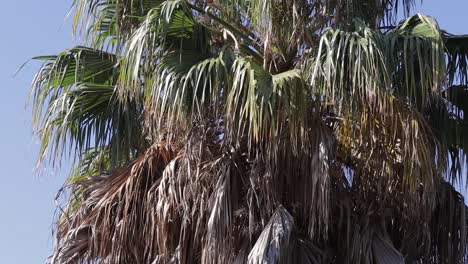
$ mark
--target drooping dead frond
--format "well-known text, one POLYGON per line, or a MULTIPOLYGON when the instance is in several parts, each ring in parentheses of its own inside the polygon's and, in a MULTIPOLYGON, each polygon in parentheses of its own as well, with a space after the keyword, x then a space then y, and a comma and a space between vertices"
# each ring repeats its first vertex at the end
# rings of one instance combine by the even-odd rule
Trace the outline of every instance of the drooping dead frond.
POLYGON ((438 196, 436 208, 434 212, 433 220, 431 224, 431 247, 433 251, 438 252, 436 258, 432 259, 427 255, 424 259, 429 263, 440 263, 444 261, 451 263, 466 263, 467 259, 466 254, 460 252, 466 252, 467 246, 467 228, 466 207, 463 196, 459 193, 449 184, 444 182, 437 191, 438 196))
POLYGON ((393 264, 391 263, 400 264, 405 264, 405 259, 401 252, 398 251, 394 246, 388 234, 377 231, 373 238, 372 249, 374 257, 376 263, 381 264, 393 264))
POLYGON ((273 215, 269 222, 265 227, 249 254, 247 263, 252 264, 281 263, 286 263, 287 258, 290 253, 287 251, 291 250, 291 238, 294 226, 294 222, 293 218, 283 207, 279 207, 273 215))
POLYGON ((314 245, 311 241, 298 236, 298 231, 294 219, 283 206, 279 206, 276 210, 253 246, 246 260, 246 263, 305 263, 312 264, 327 263, 329 257, 326 252, 314 245))
POLYGON ((149 220, 146 213, 150 208, 145 208, 146 194, 151 187, 159 184, 164 169, 175 156, 174 150, 164 142, 148 149, 145 154, 122 169, 117 169, 109 175, 93 176, 75 183, 71 186, 72 190, 84 188, 76 208, 68 207, 60 217, 57 228, 57 250, 50 262, 54 263, 85 262, 100 259, 105 263, 140 262, 145 259, 146 250, 145 241, 153 239, 145 231, 146 224, 149 220), (140 237, 139 244, 134 242, 136 237, 140 237))
MULTIPOLYGON (((445 168, 445 157, 436 157, 445 150, 439 147, 437 140, 431 140, 431 130, 423 116, 416 109, 418 100, 409 93, 403 96, 396 89, 403 84, 394 82, 391 77, 396 68, 393 58, 385 57, 389 53, 385 49, 399 49, 391 45, 387 47, 385 43, 394 41, 357 22, 357 32, 349 32, 337 30, 327 32, 322 38, 318 53, 309 69, 310 83, 313 92, 336 114, 343 116, 337 134, 340 144, 338 149, 344 159, 353 158, 352 162, 359 172, 355 180, 360 182, 358 188, 368 188, 384 197, 393 192, 399 192, 410 197, 411 202, 424 204, 431 209, 434 202, 432 194, 437 183, 436 175, 445 168), (396 179, 394 175, 400 175, 401 179, 396 179)), ((434 77, 431 71, 416 78, 420 80, 427 78, 427 82, 418 81, 418 86, 411 86, 407 81, 407 89, 424 93, 423 100, 429 100, 436 91, 431 87, 441 79, 434 77)), ((438 32, 436 28, 410 19, 408 23, 413 22, 437 36, 438 32)), ((418 75, 413 67, 414 62, 405 60, 398 63, 412 69, 409 76, 418 75)), ((435 55, 428 58, 438 58, 440 51, 435 50, 435 55)), ((367 196, 369 189, 362 193, 367 196)), ((440 72, 436 70, 438 77, 440 72)))

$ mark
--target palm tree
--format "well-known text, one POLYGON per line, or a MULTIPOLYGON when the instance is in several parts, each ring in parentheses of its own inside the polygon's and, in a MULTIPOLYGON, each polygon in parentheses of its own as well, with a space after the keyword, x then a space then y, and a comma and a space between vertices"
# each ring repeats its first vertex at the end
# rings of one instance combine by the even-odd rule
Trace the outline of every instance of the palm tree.
POLYGON ((35 130, 42 142, 38 162, 58 166, 63 158, 71 158, 76 163, 58 197, 66 199, 60 208, 56 224, 56 247, 50 259, 51 263, 422 263, 465 263, 467 259, 467 223, 464 197, 454 189, 465 180, 468 121, 463 114, 468 108, 468 36, 454 36, 441 29, 432 18, 421 14, 410 16, 413 0, 334 0, 320 1, 298 0, 74 0, 73 30, 83 37, 83 45, 66 50, 58 55, 36 57, 44 63, 33 82, 32 95, 35 130), (407 18, 397 24, 396 19, 403 16, 407 18))

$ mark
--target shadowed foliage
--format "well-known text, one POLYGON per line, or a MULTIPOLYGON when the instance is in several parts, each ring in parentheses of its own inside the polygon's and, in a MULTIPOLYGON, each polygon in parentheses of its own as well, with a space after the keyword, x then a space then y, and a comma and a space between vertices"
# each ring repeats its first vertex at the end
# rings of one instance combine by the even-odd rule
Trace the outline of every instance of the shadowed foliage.
POLYGON ((333 0, 321 1, 299 0, 73 0, 73 29, 84 38, 84 43, 54 56, 36 57, 44 63, 33 82, 32 97, 35 130, 41 143, 38 163, 58 166, 63 158, 71 158, 75 165, 58 196, 64 200, 60 205, 55 228, 56 244, 49 263, 250 263, 305 263, 309 264, 348 263, 465 263, 467 254, 467 223, 464 198, 454 187, 466 181, 466 159, 468 123, 464 115, 468 105, 468 37, 453 35, 439 28, 436 20, 421 14, 411 15, 413 0, 333 0))

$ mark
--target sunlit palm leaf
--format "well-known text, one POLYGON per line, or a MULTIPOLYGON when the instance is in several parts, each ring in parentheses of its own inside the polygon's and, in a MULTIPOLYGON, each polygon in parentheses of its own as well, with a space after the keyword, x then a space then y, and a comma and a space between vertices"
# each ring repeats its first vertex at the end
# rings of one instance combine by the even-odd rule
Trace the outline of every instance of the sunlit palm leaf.
POLYGON ((118 77, 118 65, 116 56, 111 54, 83 47, 79 47, 63 52, 59 56, 49 57, 34 81, 33 95, 34 103, 34 118, 42 144, 39 162, 49 154, 53 163, 57 157, 68 151, 79 154, 90 147, 110 145, 113 163, 128 156, 131 152, 135 152, 142 142, 140 137, 131 138, 139 133, 133 125, 138 124, 139 113, 136 103, 119 101, 114 95, 115 83, 118 77))

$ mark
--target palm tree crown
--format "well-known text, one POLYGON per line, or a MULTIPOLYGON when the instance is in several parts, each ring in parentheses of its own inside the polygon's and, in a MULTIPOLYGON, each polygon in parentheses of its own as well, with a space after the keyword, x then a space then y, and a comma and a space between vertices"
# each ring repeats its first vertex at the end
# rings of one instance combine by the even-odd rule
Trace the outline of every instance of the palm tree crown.
POLYGON ((465 263, 467 252, 466 208, 463 196, 452 187, 464 180, 468 122, 463 116, 468 104, 468 36, 454 36, 439 28, 433 18, 420 14, 410 16, 413 0, 333 0, 321 1, 299 0, 74 0, 73 30, 84 37, 83 46, 74 47, 54 56, 36 57, 44 62, 34 81, 32 90, 34 123, 41 142, 39 161, 58 166, 63 157, 72 157, 76 162, 61 192, 67 199, 60 210, 56 226, 56 246, 50 263, 452 263, 465 263), (396 17, 407 17, 397 24, 396 17))

